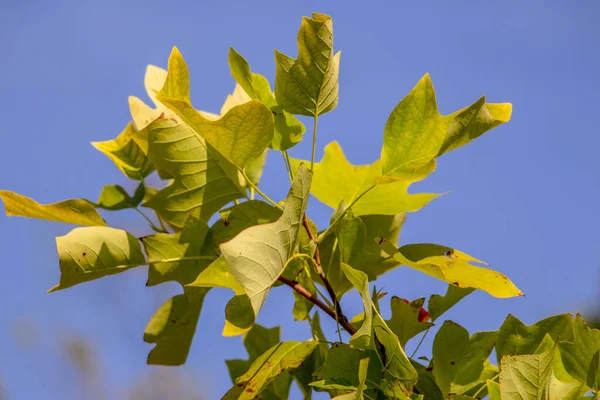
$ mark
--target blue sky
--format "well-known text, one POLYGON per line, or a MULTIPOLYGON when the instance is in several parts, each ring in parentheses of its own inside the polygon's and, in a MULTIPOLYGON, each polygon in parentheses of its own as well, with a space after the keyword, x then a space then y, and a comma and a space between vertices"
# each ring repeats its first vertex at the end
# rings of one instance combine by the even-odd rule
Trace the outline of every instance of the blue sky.
MULTIPOLYGON (((370 163, 379 157, 383 128, 390 111, 427 71, 432 75, 441 113, 450 113, 486 94, 489 102, 513 102, 513 120, 473 143, 443 157, 434 175, 412 187, 414 191, 452 192, 410 216, 401 235, 401 243, 432 242, 455 247, 484 260, 508 276, 527 294, 524 298, 499 300, 482 293, 472 295, 446 316, 473 331, 497 329, 509 312, 529 323, 555 313, 586 311, 598 300, 600 169, 596 160, 600 141, 597 124, 600 60, 598 49, 598 1, 561 2, 523 1, 491 2, 346 2, 342 3, 261 1, 252 2, 146 1, 6 1, 0 7, 0 136, 0 188, 16 191, 44 203, 75 197, 96 199, 103 184, 129 185, 122 173, 88 143, 115 137, 129 120, 127 95, 144 96, 143 79, 146 63, 165 67, 172 46, 177 45, 189 64, 192 82, 192 100, 197 108, 216 112, 234 85, 227 66, 227 49, 232 46, 247 58, 254 70, 274 79, 273 48, 295 56, 295 38, 302 16, 318 10, 334 17, 335 47, 342 50, 339 108, 319 119, 318 156, 325 144, 338 139, 352 163, 370 163)), ((0 216, 0 234, 4 273, 0 288, 4 308, 0 320, 0 381, 7 398, 78 399, 74 373, 66 364, 58 349, 66 336, 75 335, 90 341, 114 396, 149 371, 144 358, 151 347, 140 340, 147 321, 160 304, 181 289, 174 285, 145 289, 145 267, 53 294, 44 293, 58 281, 58 266, 53 237, 69 232, 69 225, 0 216)), ((193 377, 207 399, 218 398, 230 385, 223 358, 247 357, 238 338, 222 338, 223 308, 231 293, 216 290, 208 296, 188 364, 176 371, 193 377)), ((385 289, 391 294, 412 299, 444 291, 446 285, 402 267, 385 277, 385 289)), ((268 326, 288 322, 282 333, 285 339, 305 339, 308 327, 278 315, 279 308, 287 315, 292 306, 292 294, 279 288, 272 293, 258 321, 268 326)), ((280 159, 272 153, 262 187, 272 197, 281 199, 288 190, 280 159)), ((106 215, 109 222, 140 235, 147 232, 138 214, 106 215)), ((313 199, 310 214, 323 227, 331 211, 313 199)), ((293 157, 308 158, 309 140, 292 150, 293 157)), ((349 296, 346 306, 350 313, 361 311, 357 298, 349 296)))

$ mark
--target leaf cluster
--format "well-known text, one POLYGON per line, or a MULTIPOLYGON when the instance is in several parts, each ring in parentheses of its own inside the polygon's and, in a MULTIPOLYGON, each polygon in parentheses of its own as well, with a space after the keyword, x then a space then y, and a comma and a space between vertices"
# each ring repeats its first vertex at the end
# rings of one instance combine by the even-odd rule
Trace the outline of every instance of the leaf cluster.
POLYGON ((116 138, 92 144, 138 186, 132 194, 119 185, 105 184, 97 201, 76 198, 46 205, 9 191, 0 191, 7 214, 81 225, 56 239, 61 279, 51 292, 148 264, 147 287, 175 280, 183 290, 157 309, 144 331, 144 340, 155 345, 148 356, 148 364, 182 365, 187 359, 207 292, 227 288, 234 293, 224 309, 223 336, 243 336, 249 358, 226 361, 233 384, 223 399, 286 399, 294 380, 308 400, 314 391, 326 392, 336 399, 545 399, 579 399, 591 391, 596 399, 600 384, 600 331, 589 328, 580 316, 560 315, 527 326, 510 315, 497 331, 471 334, 453 321, 443 321, 433 341, 432 358, 416 357, 420 344, 442 315, 476 289, 502 299, 523 294, 506 276, 487 267, 486 263, 452 247, 429 243, 397 244, 406 213, 416 212, 441 195, 432 193, 409 193, 410 186, 435 171, 438 157, 461 147, 510 119, 512 109, 509 103, 487 103, 484 97, 449 115, 440 115, 432 82, 427 73, 393 109, 384 128, 381 157, 367 165, 351 165, 337 142, 327 144, 322 160, 314 161, 319 117, 337 108, 341 52, 334 52, 332 19, 322 13, 303 18, 297 40, 297 59, 275 50, 276 74, 274 89, 264 76, 252 71, 244 57, 230 48, 229 66, 236 85, 217 114, 199 110, 191 104, 189 67, 176 47, 170 55, 167 70, 149 65, 144 79, 150 105, 135 97, 129 97, 131 120, 116 138), (389 299, 371 283, 400 265, 448 283, 447 293, 409 301, 390 294, 391 319, 382 318, 380 303, 389 299), (310 325, 312 335, 303 342, 281 341, 279 328, 264 328, 255 322, 273 286, 287 285, 294 295, 293 317, 310 325), (273 200, 258 187, 268 154, 282 159, 291 183, 287 198, 273 200), (149 222, 148 236, 136 237, 122 229, 107 226, 99 211, 114 212, 133 209, 149 222), (290 157, 287 151, 304 139, 306 127, 297 116, 312 117, 312 154, 304 160, 290 157), (310 194, 333 209, 329 226, 318 228, 307 214, 310 194), (360 295, 365 311, 351 318, 343 313, 343 296, 354 289, 360 295), (334 319, 339 330, 328 340, 319 323, 322 317, 334 319), (403 348, 418 335, 423 335, 415 353, 408 357, 403 348), (161 178, 161 187, 150 187, 146 180, 154 172, 161 178), (495 365, 489 358, 495 349, 495 365))

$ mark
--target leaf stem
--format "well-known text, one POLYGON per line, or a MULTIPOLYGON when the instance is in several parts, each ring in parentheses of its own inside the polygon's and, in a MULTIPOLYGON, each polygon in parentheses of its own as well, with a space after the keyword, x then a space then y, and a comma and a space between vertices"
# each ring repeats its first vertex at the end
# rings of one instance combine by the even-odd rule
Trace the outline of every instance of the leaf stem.
POLYGON ((309 237, 309 239, 315 243, 315 247, 314 258, 318 273, 330 297, 333 302, 334 306, 336 312, 340 317, 343 316, 340 304, 337 300, 335 292, 325 274, 322 268, 319 249, 318 244, 310 226, 306 214, 304 214, 302 222, 305 229, 309 237))
POLYGON ((430 330, 431 326, 430 328, 429 326, 421 338, 417 346, 410 357, 410 359, 413 359, 420 347, 424 341, 425 338, 430 330))
POLYGON ((288 279, 282 276, 277 279, 281 282, 289 286, 301 295, 321 309, 333 319, 339 319, 342 326, 349 334, 353 335, 356 333, 356 329, 345 319, 336 318, 336 314, 335 311, 320 300, 311 294, 308 290, 298 283, 294 281, 288 279))
POLYGON ((245 171, 241 171, 247 183, 248 184, 259 194, 266 200, 274 206, 279 209, 282 210, 283 208, 268 196, 260 190, 256 184, 249 179, 245 171))
POLYGON ((331 223, 327 229, 320 234, 317 239, 317 243, 320 243, 330 231, 345 215, 352 207, 355 204, 365 195, 371 190, 377 186, 374 184, 367 189, 352 201, 342 213, 331 223))
POLYGON ((314 171, 314 161, 316 149, 317 134, 318 116, 318 110, 315 110, 315 114, 313 120, 314 121, 313 128, 313 137, 312 146, 311 165, 311 171, 314 171))
MULTIPOLYGON (((475 393, 473 396, 474 399, 476 399, 478 394, 485 388, 487 387, 487 383, 484 383, 475 393)), ((498 377, 500 373, 498 373, 490 379, 489 380, 493 381, 498 377)))
POLYGON ((291 169, 291 165, 289 161, 289 157, 287 152, 286 150, 282 150, 281 153, 283 157, 284 163, 286 167, 290 181, 291 184, 293 181, 293 175, 291 169))
POLYGON ((168 233, 168 232, 165 228, 164 230, 164 226, 161 228, 157 227, 150 218, 137 207, 133 208, 150 224, 152 229, 156 231, 164 233, 168 233))

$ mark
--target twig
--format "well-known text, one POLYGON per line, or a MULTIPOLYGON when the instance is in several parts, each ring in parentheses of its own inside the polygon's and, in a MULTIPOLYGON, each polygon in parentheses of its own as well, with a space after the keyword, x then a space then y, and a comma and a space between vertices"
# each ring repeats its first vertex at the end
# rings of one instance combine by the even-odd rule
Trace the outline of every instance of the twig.
POLYGON ((281 282, 289 286, 309 301, 314 304, 326 313, 332 318, 338 320, 341 325, 348 333, 352 335, 356 333, 356 329, 351 325, 344 316, 340 314, 336 314, 336 312, 310 293, 308 290, 298 283, 281 276, 277 279, 281 282))
POLYGON ((341 318, 343 315, 340 304, 337 299, 335 292, 325 274, 322 268, 318 244, 315 237, 309 224, 308 219, 305 214, 302 222, 305 229, 310 239, 315 245, 315 250, 314 257, 315 263, 317 267, 317 271, 323 283, 326 288, 328 293, 332 300, 335 308, 335 311, 341 318))

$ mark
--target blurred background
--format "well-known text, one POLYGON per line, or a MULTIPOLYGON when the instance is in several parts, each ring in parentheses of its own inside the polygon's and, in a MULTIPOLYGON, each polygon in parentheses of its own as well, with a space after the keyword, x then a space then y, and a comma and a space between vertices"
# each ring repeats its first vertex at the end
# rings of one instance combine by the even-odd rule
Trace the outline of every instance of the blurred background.
MULTIPOLYGON (((489 102, 513 102, 513 120, 463 148, 441 158, 437 171, 411 191, 450 192, 415 214, 409 214, 400 243, 429 242, 455 247, 485 261, 511 278, 527 297, 502 300, 477 292, 446 315, 472 331, 496 330, 509 312, 529 324, 552 314, 580 311, 591 319, 597 306, 600 257, 600 169, 597 159, 600 137, 597 124, 600 60, 598 49, 600 3, 596 1, 559 2, 537 1, 473 2, 366 2, 198 1, 70 1, 0 0, 0 188, 15 191, 44 203, 79 197, 96 200, 104 183, 134 188, 111 162, 88 143, 115 138, 129 120, 127 95, 145 96, 143 78, 147 63, 165 67, 172 46, 177 45, 188 62, 195 108, 216 112, 235 85, 226 63, 229 45, 245 56, 254 70, 274 80, 273 48, 296 56, 296 36, 302 17, 314 11, 333 15, 336 49, 342 49, 339 107, 319 120, 318 159, 325 144, 338 139, 351 162, 366 165, 379 157, 383 128, 390 111, 427 71, 432 74, 441 113, 447 114, 471 103, 485 93, 489 102)), ((247 358, 240 339, 220 337, 229 291, 213 290, 207 297, 187 365, 178 368, 150 367, 144 363, 151 346, 142 341, 143 330, 151 315, 164 301, 181 290, 175 283, 145 288, 146 266, 52 294, 45 294, 59 279, 54 237, 66 234, 72 227, 48 222, 6 217, 0 214, 0 249, 2 257, 0 332, 0 397, 6 399, 217 399, 231 386, 224 358, 247 358)), ((305 340, 309 335, 308 324, 291 321, 292 293, 282 288, 273 290, 257 322, 269 327, 283 323, 282 338, 305 340)), ((410 299, 445 292, 445 284, 401 267, 384 278, 384 289, 391 294, 410 299)), ((275 199, 282 199, 288 188, 281 158, 271 153, 261 187, 275 199)), ((138 213, 104 213, 108 223, 138 235, 150 233, 138 213)), ((314 221, 324 227, 332 210, 313 199, 309 210, 314 221)), ((291 150, 292 157, 309 158, 310 139, 291 150)), ((358 298, 349 295, 344 304, 350 315, 362 311, 358 298)), ((421 353, 426 354, 434 335, 429 335, 421 353)), ((334 325, 325 324, 332 339, 334 325)), ((300 398, 296 388, 290 398, 300 398)))

